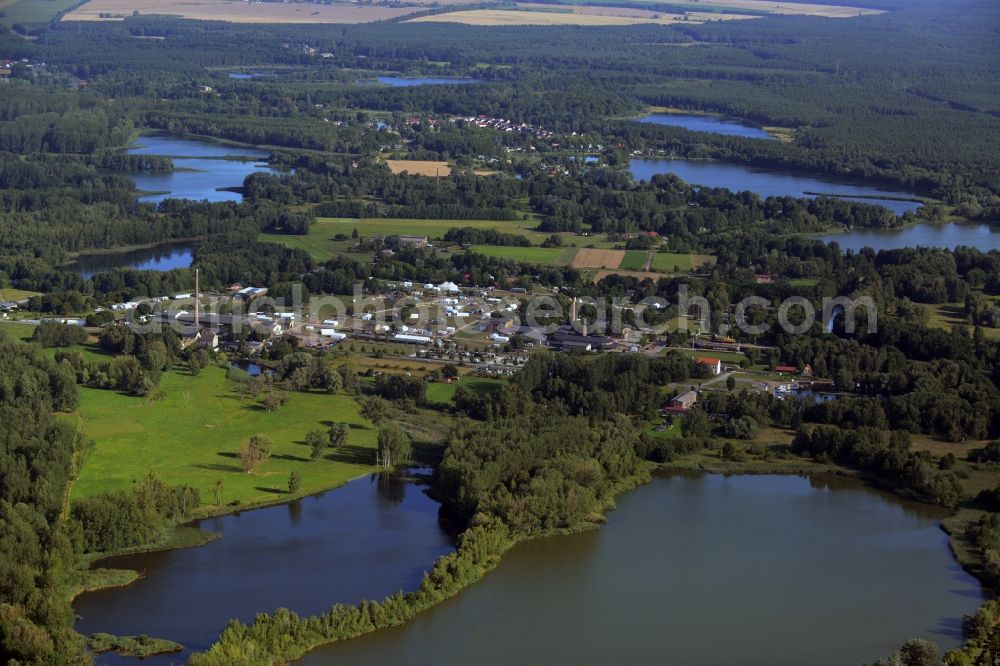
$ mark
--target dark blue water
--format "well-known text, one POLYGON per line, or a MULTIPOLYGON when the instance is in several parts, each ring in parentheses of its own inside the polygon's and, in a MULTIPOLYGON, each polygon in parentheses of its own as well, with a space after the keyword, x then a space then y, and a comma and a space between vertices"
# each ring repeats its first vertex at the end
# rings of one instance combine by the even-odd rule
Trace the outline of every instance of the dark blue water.
POLYGON ((750 138, 769 139, 774 138, 771 134, 757 127, 734 120, 729 120, 711 116, 675 114, 651 114, 638 120, 638 122, 679 127, 693 131, 708 132, 724 135, 750 138))
POLYGON ((380 76, 376 78, 378 82, 393 87, 407 87, 425 85, 437 85, 468 84, 483 83, 482 80, 473 78, 423 77, 404 78, 389 76, 380 76))
POLYGON ((1000 250, 1000 225, 946 223, 948 224, 920 224, 897 230, 881 230, 859 229, 821 236, 820 240, 827 242, 836 241, 845 250, 858 251, 865 247, 870 247, 877 251, 907 247, 930 247, 952 249, 960 245, 974 247, 982 251, 1000 250))
POLYGON ((267 152, 251 148, 235 147, 207 141, 175 138, 164 136, 142 136, 137 147, 128 149, 128 154, 145 155, 160 155, 172 157, 175 171, 169 172, 149 172, 137 173, 132 176, 138 190, 156 193, 138 197, 141 202, 157 203, 167 198, 177 198, 213 201, 241 201, 242 195, 238 192, 219 190, 223 188, 242 186, 245 177, 255 172, 262 171, 272 173, 277 172, 260 161, 269 157, 267 152))
POLYGON ((214 158, 243 157, 256 160, 261 160, 268 157, 268 152, 257 149, 226 145, 206 140, 188 139, 159 135, 143 135, 137 142, 135 146, 127 149, 127 154, 144 155, 155 155, 192 158, 214 158))
MULTIPOLYGON (((82 594, 73 605, 80 618, 74 627, 81 633, 107 632, 119 635, 146 634, 182 643, 187 651, 205 649, 216 640, 229 619, 252 620, 254 614, 284 607, 304 615, 324 612, 336 603, 356 603, 366 599, 381 599, 398 590, 415 590, 437 557, 454 549, 454 540, 438 523, 438 504, 425 495, 422 485, 385 475, 360 478, 338 489, 288 504, 205 520, 196 524, 223 537, 202 547, 116 557, 100 562, 98 566, 138 570, 144 577, 126 587, 82 594)), ((143 660, 143 664, 183 663, 184 655, 172 655, 143 660)), ((97 663, 140 663, 113 655, 103 655, 97 663)))
POLYGON ((735 191, 753 191, 763 198, 775 196, 811 197, 813 193, 833 195, 849 200, 884 206, 899 215, 916 209, 922 205, 918 202, 876 198, 881 196, 900 197, 914 197, 912 193, 890 190, 885 188, 796 172, 784 172, 715 161, 677 160, 665 159, 632 159, 629 170, 637 180, 649 180, 653 175, 671 172, 692 185, 726 188, 735 191))
POLYGON ((193 245, 180 244, 163 247, 132 250, 122 252, 91 254, 81 254, 70 267, 87 279, 97 273, 110 271, 116 268, 132 268, 138 270, 149 270, 166 271, 178 268, 186 268, 191 266, 193 259, 193 245))

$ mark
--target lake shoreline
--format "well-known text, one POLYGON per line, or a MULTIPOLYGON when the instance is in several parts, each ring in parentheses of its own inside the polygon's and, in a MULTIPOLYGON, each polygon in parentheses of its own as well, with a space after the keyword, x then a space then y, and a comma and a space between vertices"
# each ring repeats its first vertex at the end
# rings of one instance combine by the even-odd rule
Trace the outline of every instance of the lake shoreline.
MULTIPOLYGON (((834 465, 828 465, 802 460, 802 465, 788 466, 779 461, 719 462, 715 464, 704 462, 695 464, 687 463, 647 463, 648 474, 644 479, 616 489, 613 496, 606 506, 600 520, 586 523, 569 528, 549 531, 539 534, 511 539, 489 567, 484 568, 479 578, 398 624, 404 624, 414 621, 418 615, 458 596, 463 592, 486 579, 490 573, 499 569, 508 553, 517 546, 558 536, 567 536, 601 529, 608 519, 607 512, 618 509, 617 500, 633 491, 649 484, 658 476, 668 476, 672 474, 692 474, 722 476, 795 476, 811 478, 833 477, 855 480, 869 488, 889 495, 896 499, 933 507, 937 505, 927 504, 902 495, 877 482, 874 477, 852 469, 834 465)), ((353 636, 320 642, 294 657, 293 661, 303 658, 310 652, 339 643, 348 641, 399 625, 392 625, 388 627, 376 627, 353 636)), ((951 557, 976 579, 987 601, 993 592, 958 557, 949 539, 948 549, 951 557)), ((941 521, 937 526, 948 534, 941 521)))
POLYGON ((67 255, 71 260, 62 265, 67 266, 73 263, 81 256, 100 256, 146 250, 168 249, 172 246, 193 243, 204 242, 208 237, 189 237, 142 244, 119 246, 112 248, 89 249, 72 252, 68 252, 67 255))
MULTIPOLYGON (((817 477, 828 476, 856 479, 868 486, 912 502, 913 498, 901 495, 875 476, 837 465, 826 465, 802 459, 765 461, 752 460, 739 462, 722 461, 700 456, 698 460, 644 465, 642 473, 623 482, 604 505, 601 515, 570 527, 551 530, 539 534, 510 538, 498 555, 485 566, 474 579, 425 608, 420 609, 406 621, 458 595, 467 588, 474 585, 500 566, 506 553, 519 544, 555 536, 562 536, 600 529, 601 525, 607 521, 607 512, 617 509, 618 497, 649 483, 657 473, 696 473, 728 476, 732 475, 761 476, 765 475, 817 477)), ((969 550, 958 547, 961 529, 945 526, 958 515, 954 514, 939 522, 940 529, 949 535, 949 551, 956 562, 979 582, 986 594, 992 593, 981 577, 982 567, 969 550)), ((366 472, 343 483, 306 495, 261 501, 251 506, 232 507, 227 505, 199 512, 197 520, 289 504, 305 497, 320 495, 367 476, 373 472, 366 472)), ((179 543, 168 540, 151 546, 117 553, 104 553, 91 559, 91 564, 112 556, 201 546, 222 536, 189 525, 181 526, 212 536, 202 543, 179 543)), ((386 627, 376 627, 353 635, 296 647, 294 659, 299 659, 313 650, 374 632, 386 627)), ((111 586, 118 587, 126 586, 139 579, 137 574, 134 579, 111 586)), ((78 593, 102 588, 91 588, 78 593)))

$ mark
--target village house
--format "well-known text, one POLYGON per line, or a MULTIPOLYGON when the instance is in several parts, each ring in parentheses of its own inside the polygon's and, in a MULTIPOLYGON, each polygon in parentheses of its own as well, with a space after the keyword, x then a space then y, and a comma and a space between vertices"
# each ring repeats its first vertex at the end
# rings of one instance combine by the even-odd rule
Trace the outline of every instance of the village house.
POLYGON ((698 357, 695 359, 696 363, 708 366, 711 370, 713 375, 719 375, 722 371, 722 365, 720 359, 712 357, 698 357))

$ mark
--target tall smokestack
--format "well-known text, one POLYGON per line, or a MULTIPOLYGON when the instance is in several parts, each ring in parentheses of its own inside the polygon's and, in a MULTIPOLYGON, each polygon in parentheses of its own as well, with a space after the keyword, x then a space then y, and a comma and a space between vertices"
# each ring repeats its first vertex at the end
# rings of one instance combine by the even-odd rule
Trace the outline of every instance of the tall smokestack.
POLYGON ((569 316, 569 324, 575 327, 577 316, 577 300, 575 296, 571 303, 570 311, 569 316))
POLYGON ((200 328, 199 324, 200 306, 200 296, 199 273, 199 269, 195 268, 195 300, 194 323, 197 332, 200 328))

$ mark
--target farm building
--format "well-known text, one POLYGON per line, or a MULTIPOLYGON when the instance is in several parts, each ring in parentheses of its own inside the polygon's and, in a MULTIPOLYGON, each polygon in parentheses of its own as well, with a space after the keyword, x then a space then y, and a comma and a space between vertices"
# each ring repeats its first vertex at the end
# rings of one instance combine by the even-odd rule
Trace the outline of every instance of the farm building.
POLYGON ((681 414, 686 412, 697 403, 698 396, 695 391, 687 391, 676 396, 668 401, 663 410, 669 413, 681 414))
POLYGON ((401 244, 410 245, 417 247, 424 247, 428 245, 428 240, 427 236, 409 235, 401 235, 398 237, 401 244))
POLYGON ((220 332, 215 329, 204 329, 198 333, 197 338, 198 347, 205 350, 214 351, 218 350, 220 342, 220 332))
POLYGON ((394 341, 399 342, 403 342, 419 344, 426 344, 432 341, 430 337, 418 335, 396 334, 393 338, 394 341))
POLYGON ((487 322, 485 330, 490 333, 502 335, 511 335, 516 329, 516 327, 514 319, 510 317, 493 317, 487 322))
POLYGON ((268 291, 267 288, 257 287, 245 287, 236 292, 237 296, 245 300, 251 300, 254 298, 266 295, 268 291))
POLYGON ((713 357, 698 357, 694 360, 699 364, 709 366, 714 375, 719 375, 722 370, 721 360, 713 357))
POLYGON ((460 291, 459 287, 455 283, 451 282, 444 282, 433 288, 437 291, 444 293, 456 293, 460 291))

